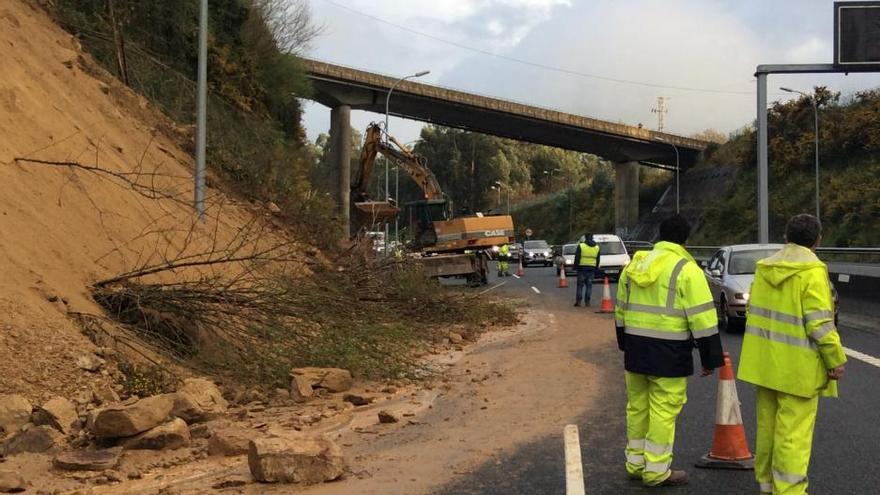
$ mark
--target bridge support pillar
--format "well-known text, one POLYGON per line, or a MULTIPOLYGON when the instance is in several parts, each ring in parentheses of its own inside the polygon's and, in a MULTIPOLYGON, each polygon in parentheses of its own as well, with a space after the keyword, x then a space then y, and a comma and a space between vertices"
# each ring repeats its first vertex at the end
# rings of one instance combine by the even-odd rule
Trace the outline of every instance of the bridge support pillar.
POLYGON ((614 195, 615 217, 615 229, 618 235, 625 235, 637 226, 639 218, 639 170, 640 166, 638 162, 621 162, 615 164, 615 184, 614 195))
POLYGON ((351 107, 347 105, 337 105, 331 109, 331 120, 329 144, 330 148, 330 163, 338 174, 338 188, 337 192, 338 210, 342 239, 347 240, 350 235, 350 179, 351 157, 351 126, 350 115, 351 107))

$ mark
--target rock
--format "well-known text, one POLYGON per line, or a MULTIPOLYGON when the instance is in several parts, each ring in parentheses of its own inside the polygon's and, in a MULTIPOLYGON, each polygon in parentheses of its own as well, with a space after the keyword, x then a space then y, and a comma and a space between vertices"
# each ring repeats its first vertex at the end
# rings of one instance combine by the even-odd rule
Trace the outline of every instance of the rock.
POLYGON ((228 407, 228 403, 224 398, 218 386, 209 380, 201 378, 190 378, 184 380, 184 385, 178 389, 177 393, 183 393, 188 394, 203 412, 204 416, 203 421, 226 413, 228 407))
POLYGON ((25 491, 27 486, 25 481, 21 476, 14 472, 13 471, 0 471, 0 493, 17 493, 25 491))
POLYGON ((190 436, 194 439, 203 438, 201 439, 212 437, 212 432, 206 423, 197 423, 189 426, 190 436))
POLYGON ((449 341, 453 344, 461 344, 464 340, 462 336, 459 334, 455 332, 449 332, 448 337, 449 341))
POLYGON ((52 427, 66 435, 70 433, 73 425, 80 418, 73 403, 65 398, 60 397, 56 397, 37 407, 33 413, 33 422, 37 425, 47 425, 52 427))
POLYGON ((230 426, 225 428, 219 428, 213 431, 207 446, 209 455, 216 456, 235 456, 247 454, 249 443, 256 433, 239 427, 230 426))
POLYGON ((386 410, 382 410, 378 412, 378 418, 380 423, 386 424, 395 423, 399 422, 399 418, 392 413, 386 410))
POLYGON ((344 392, 350 389, 352 385, 352 378, 351 373, 347 370, 336 368, 296 368, 291 371, 291 377, 300 376, 313 388, 322 388, 335 393, 344 392))
POLYGON ((345 394, 343 397, 343 401, 348 402, 356 406, 363 406, 368 404, 372 402, 372 398, 365 398, 365 397, 353 394, 345 394))
POLYGON ((24 453, 38 453, 45 452, 51 449, 62 439, 62 435, 53 427, 44 425, 28 428, 13 435, 4 445, 2 451, 3 455, 9 456, 24 453))
POLYGON ((89 372, 95 372, 99 371, 106 361, 93 354, 86 354, 81 356, 77 359, 76 363, 79 368, 89 372))
POLYGON ((92 398, 94 402, 100 405, 107 405, 119 402, 120 398, 119 396, 113 388, 105 383, 103 383, 92 387, 92 398))
POLYGON ((122 445, 124 449, 153 450, 172 450, 191 445, 191 438, 186 422, 179 418, 174 418, 172 421, 153 428, 143 433, 123 441, 122 445))
MULTIPOLYGON (((32 407, 29 401, 21 395, 0 395, 0 429, 9 434, 16 432, 24 425, 30 422, 32 407)), ((3 432, 0 430, 0 440, 3 436, 3 432)))
POLYGON ((134 436, 163 424, 169 416, 174 404, 174 394, 163 394, 139 400, 129 405, 115 404, 96 411, 90 426, 92 433, 99 438, 114 438, 134 436))
POLYGON ((291 397, 289 390, 280 388, 276 389, 275 388, 274 399, 282 401, 289 400, 291 397))
POLYGON ((123 479, 122 475, 120 472, 113 470, 107 470, 102 473, 105 478, 110 482, 121 482, 123 479))
POLYGON ((178 392, 174 394, 174 404, 171 412, 171 416, 182 419, 189 424, 198 423, 206 420, 207 416, 205 412, 198 404, 191 394, 184 392, 178 392))
POLYGON ((128 471, 127 478, 132 480, 137 479, 141 479, 143 476, 141 472, 137 470, 128 471))
POLYGON ((122 451, 122 447, 114 447, 114 448, 89 451, 82 450, 78 451, 64 452, 57 455, 53 461, 53 465, 59 469, 71 471, 103 471, 115 468, 118 464, 122 451))
POLYGON ((248 463, 253 477, 260 482, 275 482, 312 484, 335 480, 342 476, 345 465, 341 450, 337 444, 326 438, 269 438, 252 440, 249 445, 248 454, 248 463))
POLYGON ((268 210, 272 213, 279 213, 282 211, 280 207, 276 204, 275 203, 270 201, 270 202, 265 203, 268 210))
POLYGON ((239 487, 246 485, 248 482, 248 480, 238 477, 222 480, 210 486, 214 489, 220 490, 228 488, 239 487))
POLYGON ((304 402, 314 395, 314 390, 313 390, 310 382, 304 376, 292 374, 290 377, 291 381, 290 383, 289 394, 290 398, 297 402, 304 402))

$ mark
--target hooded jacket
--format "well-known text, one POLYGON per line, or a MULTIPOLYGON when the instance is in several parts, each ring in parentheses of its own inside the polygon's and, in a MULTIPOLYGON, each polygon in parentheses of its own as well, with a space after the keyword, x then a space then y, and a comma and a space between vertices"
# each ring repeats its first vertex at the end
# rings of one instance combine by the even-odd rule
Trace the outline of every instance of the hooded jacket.
POLYGON ((741 380, 778 391, 807 398, 819 395, 837 397, 837 383, 827 377, 827 371, 844 363, 846 359, 834 321, 834 308, 827 268, 810 249, 791 243, 772 256, 758 262, 751 292, 738 375, 741 380))
POLYGON ((668 242, 658 242, 652 251, 638 251, 622 274, 618 285, 617 304, 615 312, 618 346, 625 354, 625 367, 628 371, 655 376, 678 377, 693 375, 693 348, 698 346, 702 367, 713 369, 724 365, 721 342, 717 327, 717 314, 705 276, 690 254, 680 245, 668 242))

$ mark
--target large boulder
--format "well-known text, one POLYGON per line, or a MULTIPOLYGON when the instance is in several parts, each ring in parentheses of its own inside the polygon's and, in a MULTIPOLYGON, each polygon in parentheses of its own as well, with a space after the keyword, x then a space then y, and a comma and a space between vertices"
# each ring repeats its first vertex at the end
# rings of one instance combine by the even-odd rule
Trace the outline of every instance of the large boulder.
POLYGON ((345 465, 341 450, 332 440, 322 437, 317 438, 268 438, 252 440, 249 445, 248 462, 253 477, 259 482, 276 483, 293 483, 312 484, 335 480, 342 476, 345 465))
POLYGON ((208 454, 214 456, 235 456, 247 454, 248 452, 250 440, 254 438, 254 432, 240 427, 229 425, 230 426, 214 428, 207 446, 208 454))
POLYGON ((76 408, 73 403, 66 399, 61 397, 56 397, 35 408, 33 414, 33 422, 37 425, 47 425, 52 427, 66 435, 70 433, 73 425, 79 418, 76 408))
POLYGON ((12 471, 0 470, 0 493, 17 493, 26 491, 27 486, 25 481, 19 474, 12 471))
POLYGON ((3 454, 9 456, 24 453, 38 453, 45 452, 53 448, 63 437, 57 430, 50 426, 45 425, 43 426, 34 426, 18 432, 11 437, 3 446, 0 450, 3 454))
MULTIPOLYGON (((201 378, 190 378, 184 380, 183 386, 179 388, 177 392, 178 400, 183 404, 189 403, 193 421, 203 421, 214 418, 227 412, 228 407, 228 403, 224 398, 218 386, 209 380, 201 378), (200 410, 201 414, 195 414, 200 410)), ((184 420, 190 421, 183 417, 177 416, 184 420)))
POLYGON ((174 403, 174 394, 163 394, 142 399, 128 405, 120 404, 114 404, 96 411, 89 425, 91 432, 96 436, 102 438, 109 438, 130 437, 144 432, 164 423, 171 413, 174 403))
POLYGON ((172 450, 191 445, 191 436, 186 422, 179 418, 174 418, 172 421, 153 428, 145 432, 130 438, 123 441, 122 445, 124 449, 168 450, 172 450))
POLYGON ((30 402, 22 396, 18 395, 0 395, 0 440, 6 434, 13 434, 30 421, 32 409, 30 402))
POLYGON ((322 368, 308 367, 306 368, 296 368, 291 370, 290 374, 292 379, 299 377, 307 383, 313 388, 323 388, 334 393, 344 392, 350 389, 352 385, 352 375, 348 370, 336 368, 322 368))
POLYGON ((290 398, 297 402, 304 402, 314 395, 314 391, 311 384, 305 376, 292 373, 290 375, 290 383, 289 392, 290 398))
POLYGON ((115 468, 118 465, 122 451, 122 447, 114 447, 114 448, 91 451, 82 450, 78 451, 64 452, 57 455, 53 461, 53 465, 59 469, 71 471, 102 471, 115 468))

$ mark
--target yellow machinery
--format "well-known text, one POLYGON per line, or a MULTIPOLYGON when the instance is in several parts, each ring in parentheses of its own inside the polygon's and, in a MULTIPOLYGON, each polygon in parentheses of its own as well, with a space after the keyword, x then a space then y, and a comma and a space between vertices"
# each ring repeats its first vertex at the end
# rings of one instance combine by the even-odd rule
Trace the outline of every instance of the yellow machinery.
POLYGON ((351 196, 357 219, 362 226, 392 221, 400 212, 398 205, 391 201, 376 201, 371 199, 367 191, 376 158, 379 153, 394 161, 423 191, 423 199, 408 204, 410 211, 410 231, 413 237, 409 245, 412 250, 420 253, 426 272, 433 276, 466 276, 471 283, 486 283, 488 270, 487 262, 492 256, 492 247, 514 241, 514 229, 512 217, 505 215, 482 216, 478 215, 452 218, 448 201, 444 196, 437 180, 422 158, 389 136, 387 142, 382 140, 382 131, 378 124, 373 123, 367 128, 358 171, 352 187, 351 196))

